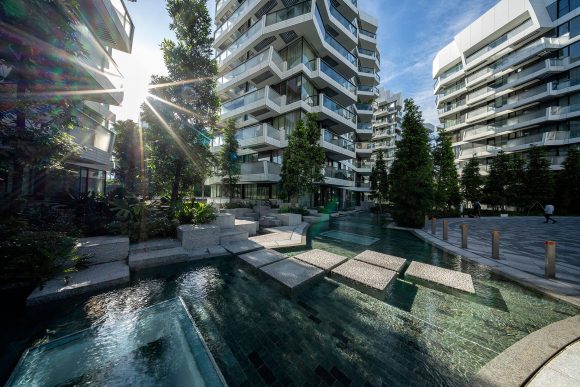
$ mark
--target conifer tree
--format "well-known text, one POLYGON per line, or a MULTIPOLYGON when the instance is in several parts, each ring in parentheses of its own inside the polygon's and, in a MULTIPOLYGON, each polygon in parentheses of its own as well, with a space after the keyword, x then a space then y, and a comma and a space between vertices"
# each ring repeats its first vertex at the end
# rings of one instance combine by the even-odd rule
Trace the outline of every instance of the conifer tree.
POLYGON ((461 201, 458 173, 454 162, 455 158, 452 147, 451 139, 448 133, 440 131, 433 150, 433 166, 434 188, 434 205, 438 208, 443 208, 445 205, 448 209, 453 206, 458 207, 461 201))
POLYGON ((512 155, 508 163, 509 177, 506 188, 506 200, 507 204, 517 207, 518 209, 522 209, 526 206, 527 200, 527 194, 525 188, 525 161, 519 152, 512 155))
POLYGON ((425 214, 431 209, 433 193, 432 164, 429 142, 429 131, 423 126, 422 114, 419 108, 412 99, 405 99, 405 112, 402 126, 403 132, 401 141, 397 142, 395 157, 391 170, 391 180, 390 198, 394 206, 393 218, 400 226, 418 228, 423 227, 425 214))
POLYGON ((501 207, 505 206, 507 201, 506 188, 508 186, 510 178, 509 167, 509 157, 501 150, 492 160, 490 167, 489 174, 486 180, 484 191, 484 202, 494 207, 501 207))
POLYGON ((461 181, 462 191, 464 198, 468 201, 472 203, 478 200, 480 200, 483 181, 480 173, 479 162, 477 158, 474 156, 470 159, 469 159, 464 168, 461 177, 461 181))
POLYGON ((541 147, 532 146, 529 152, 526 171, 525 192, 527 192, 528 198, 528 206, 532 206, 537 203, 544 207, 549 202, 553 200, 554 190, 554 184, 553 175, 550 169, 550 162, 545 155, 545 149, 541 147))
POLYGON ((560 204, 562 206, 562 210, 572 215, 580 215, 580 151, 573 148, 569 148, 567 157, 564 163, 564 169, 560 175, 559 182, 560 204))
POLYGON ((239 179, 240 165, 238 158, 238 149, 239 145, 236 136, 235 120, 229 119, 226 126, 223 131, 223 141, 218 158, 218 166, 222 180, 227 189, 228 195, 231 201, 234 197, 235 187, 239 179))
POLYGON ((141 146, 140 135, 140 130, 137 124, 133 121, 129 119, 115 122, 114 129, 116 133, 113 151, 113 156, 115 161, 114 174, 126 191, 130 193, 137 193, 139 184, 144 177, 145 171, 143 150, 141 146))
POLYGON ((387 168, 384 159, 382 150, 378 150, 377 154, 370 179, 371 185, 371 190, 373 191, 374 195, 378 202, 380 209, 382 213, 382 204, 387 200, 389 189, 389 181, 387 168))

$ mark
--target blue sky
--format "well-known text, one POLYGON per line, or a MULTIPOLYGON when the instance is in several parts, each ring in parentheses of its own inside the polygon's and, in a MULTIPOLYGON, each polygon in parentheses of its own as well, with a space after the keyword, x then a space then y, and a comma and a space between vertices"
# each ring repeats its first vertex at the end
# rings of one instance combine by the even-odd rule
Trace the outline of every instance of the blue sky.
MULTIPOLYGON (((437 51, 449 43, 456 34, 494 5, 498 0, 359 0, 360 9, 376 17, 379 22, 378 37, 381 54, 381 77, 382 85, 396 92, 402 92, 405 97, 412 97, 421 105, 426 122, 438 124, 432 91, 432 60, 437 51)), ((165 2, 161 0, 140 0, 136 3, 125 2, 135 25, 133 51, 131 55, 116 52, 114 56, 124 76, 125 98, 122 108, 113 108, 119 119, 131 118, 136 120, 150 75, 165 73, 165 68, 159 46, 164 37, 172 38, 172 34, 168 27, 170 20, 165 9, 165 2)), ((208 7, 213 17, 214 7, 214 0, 208 0, 208 7)))

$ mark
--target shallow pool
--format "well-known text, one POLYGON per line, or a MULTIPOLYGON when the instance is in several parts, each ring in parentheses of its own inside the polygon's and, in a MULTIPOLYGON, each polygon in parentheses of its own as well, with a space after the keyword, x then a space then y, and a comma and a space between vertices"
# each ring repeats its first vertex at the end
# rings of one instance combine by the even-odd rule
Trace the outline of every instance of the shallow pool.
POLYGON ((311 227, 308 248, 291 250, 290 255, 297 254, 309 248, 319 248, 352 257, 366 248, 469 273, 473 276, 477 295, 468 295, 415 284, 399 279, 390 287, 384 300, 379 300, 328 279, 311 286, 292 299, 283 296, 274 283, 260 276, 235 258, 164 268, 140 273, 130 286, 88 297, 79 298, 45 310, 35 310, 11 320, 11 326, 2 332, 2 342, 10 345, 1 362, 13 367, 18 355, 32 343, 57 337, 94 325, 119 321, 126 315, 177 295, 183 298, 229 385, 291 384, 295 385, 340 384, 370 385, 465 385, 471 376, 496 355, 529 333, 550 323, 578 313, 576 308, 541 296, 493 274, 485 268, 441 252, 404 231, 390 230, 379 217, 363 214, 333 220, 329 228, 311 227), (364 244, 352 243, 356 235, 365 236, 364 244))

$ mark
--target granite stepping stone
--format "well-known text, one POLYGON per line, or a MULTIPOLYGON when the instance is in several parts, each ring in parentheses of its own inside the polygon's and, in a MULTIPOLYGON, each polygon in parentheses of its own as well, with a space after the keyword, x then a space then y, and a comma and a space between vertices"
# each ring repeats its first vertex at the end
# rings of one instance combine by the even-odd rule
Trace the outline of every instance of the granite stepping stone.
POLYGON ((222 245, 227 251, 235 255, 237 255, 256 250, 264 248, 261 245, 250 240, 245 240, 243 241, 236 241, 223 244, 222 245))
POLYGON ((280 283, 286 288, 291 291, 295 290, 309 282, 325 275, 323 270, 294 258, 289 258, 272 264, 261 267, 260 270, 280 283))
POLYGON ((354 257, 354 259, 360 261, 377 266, 397 272, 401 272, 406 262, 406 259, 399 257, 381 253, 374 251, 366 250, 354 257))
POLYGON ((471 275, 457 271, 442 268, 435 266, 413 261, 409 266, 405 273, 405 278, 417 279, 435 283, 446 287, 470 293, 475 294, 475 290, 471 275))
POLYGON ((295 256, 293 257, 297 259, 317 267, 324 270, 328 272, 348 260, 346 257, 335 254, 318 249, 314 249, 307 252, 295 256))
POLYGON ((361 285, 374 291, 384 292, 388 285, 397 277, 397 272, 390 270, 364 262, 356 260, 348 260, 348 261, 332 270, 331 277, 348 285, 361 285))
POLYGON ((263 249, 244 254, 239 256, 239 258, 254 267, 257 268, 277 262, 288 258, 287 256, 274 250, 270 249, 263 249))

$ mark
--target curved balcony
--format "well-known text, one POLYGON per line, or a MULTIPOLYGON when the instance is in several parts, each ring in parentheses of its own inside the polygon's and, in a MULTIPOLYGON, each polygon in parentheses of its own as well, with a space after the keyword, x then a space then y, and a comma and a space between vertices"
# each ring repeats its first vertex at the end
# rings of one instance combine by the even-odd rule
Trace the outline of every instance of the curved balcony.
POLYGON ((355 146, 355 151, 358 157, 370 157, 372 153, 373 147, 372 143, 368 142, 357 142, 355 146))
POLYGON ((359 84, 357 87, 357 93, 359 97, 364 97, 373 99, 378 98, 379 94, 379 91, 377 87, 373 85, 367 85, 359 84))
POLYGON ((265 88, 255 90, 251 92, 222 104, 221 115, 221 119, 224 120, 246 114, 254 115, 256 118, 263 119, 268 118, 281 113, 282 98, 277 92, 268 86, 264 87, 265 88))
POLYGON ((214 46, 219 47, 230 37, 230 32, 238 29, 243 24, 247 17, 251 15, 254 9, 260 4, 260 0, 246 0, 241 3, 225 21, 218 27, 214 33, 214 46))
POLYGON ((354 175, 353 171, 346 170, 333 167, 325 167, 322 172, 325 178, 325 183, 329 185, 337 186, 342 187, 353 187, 355 183, 354 182, 354 175))
POLYGON ((322 129, 320 142, 321 146, 325 149, 328 158, 332 160, 339 161, 355 158, 354 144, 353 141, 339 136, 333 133, 326 129, 322 129))
POLYGON ((357 115, 324 94, 323 93, 307 98, 307 103, 311 108, 312 112, 316 112, 320 121, 325 121, 326 125, 334 132, 339 135, 356 131, 357 119, 357 115))
POLYGON ((358 122, 356 131, 358 139, 364 141, 368 140, 372 137, 373 133, 373 127, 372 123, 368 122, 358 122))
POLYGON ((355 24, 354 24, 333 5, 331 0, 326 0, 325 3, 329 16, 329 20, 336 29, 340 30, 343 34, 339 34, 339 38, 342 39, 344 44, 357 44, 358 40, 358 29, 355 24))

